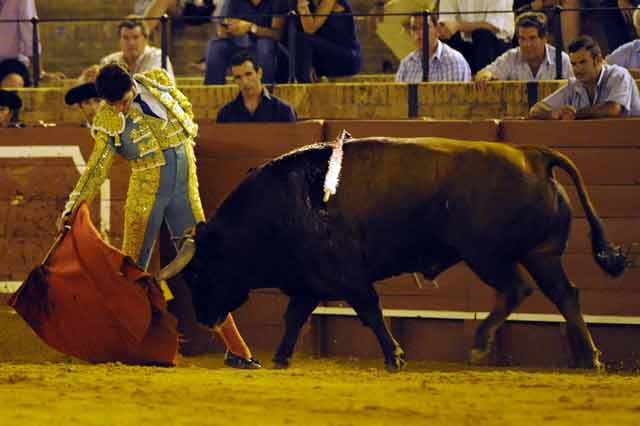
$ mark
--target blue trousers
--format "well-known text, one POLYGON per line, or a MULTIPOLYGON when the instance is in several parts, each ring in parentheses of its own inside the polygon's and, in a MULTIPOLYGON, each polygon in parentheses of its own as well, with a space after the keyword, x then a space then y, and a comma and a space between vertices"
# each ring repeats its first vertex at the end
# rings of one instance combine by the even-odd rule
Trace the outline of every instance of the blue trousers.
MULTIPOLYGON (((137 260, 139 265, 146 270, 150 259, 154 244, 163 220, 166 221, 172 237, 182 237, 187 230, 195 225, 201 219, 197 213, 202 211, 201 205, 193 206, 189 194, 190 185, 197 184, 189 181, 191 176, 196 175, 189 173, 189 168, 196 166, 190 163, 185 146, 181 146, 163 151, 166 163, 160 170, 160 180, 153 203, 149 211, 143 242, 137 260)), ((142 210, 136 214, 146 214, 142 210)), ((196 202, 200 202, 199 197, 196 202)))
POLYGON ((243 36, 230 39, 225 39, 215 38, 210 40, 207 47, 206 58, 205 84, 215 84, 220 85, 225 84, 225 78, 227 70, 231 65, 231 57, 237 52, 245 49, 252 53, 263 70, 263 75, 262 82, 269 84, 273 83, 275 79, 275 72, 277 64, 277 59, 276 41, 266 37, 258 37, 254 39, 247 36, 243 36))

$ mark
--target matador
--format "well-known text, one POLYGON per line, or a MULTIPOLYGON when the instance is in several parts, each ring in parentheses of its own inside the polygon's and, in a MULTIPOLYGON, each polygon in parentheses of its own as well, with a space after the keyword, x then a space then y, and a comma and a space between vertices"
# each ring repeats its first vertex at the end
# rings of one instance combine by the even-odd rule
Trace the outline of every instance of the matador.
MULTIPOLYGON (((205 218, 199 195, 194 150, 198 127, 194 120, 191 104, 184 94, 173 84, 165 70, 156 69, 131 76, 121 65, 109 64, 101 68, 96 80, 97 93, 104 99, 93 120, 91 131, 95 144, 86 168, 69 197, 59 223, 59 228, 82 199, 90 203, 109 173, 115 154, 119 154, 127 160, 131 170, 125 206, 124 233, 122 251, 136 261, 142 269, 147 270, 153 246, 164 220, 172 236, 179 238, 205 218)), ((233 319, 230 315, 218 330, 227 346, 226 365, 240 368, 260 368, 259 362, 252 358, 251 352, 237 330, 233 319)))

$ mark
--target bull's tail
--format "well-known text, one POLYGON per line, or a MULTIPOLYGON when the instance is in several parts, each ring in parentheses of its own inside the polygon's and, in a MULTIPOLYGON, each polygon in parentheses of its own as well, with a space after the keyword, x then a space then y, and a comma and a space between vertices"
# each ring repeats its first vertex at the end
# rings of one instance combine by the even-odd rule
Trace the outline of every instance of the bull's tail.
POLYGON ((591 229, 592 253, 597 264, 609 275, 615 277, 620 276, 624 271, 627 265, 627 260, 620 247, 612 244, 606 238, 604 227, 601 220, 598 216, 587 192, 581 174, 573 162, 566 156, 554 150, 543 148, 542 150, 548 160, 547 171, 547 175, 552 176, 552 167, 559 167, 569 175, 573 181, 591 229))

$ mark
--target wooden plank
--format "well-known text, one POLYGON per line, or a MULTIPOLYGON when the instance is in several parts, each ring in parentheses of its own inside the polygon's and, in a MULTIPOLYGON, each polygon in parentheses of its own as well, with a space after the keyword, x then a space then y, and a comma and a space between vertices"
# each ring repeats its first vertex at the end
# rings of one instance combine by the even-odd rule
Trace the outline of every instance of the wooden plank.
POLYGON ((325 136, 327 140, 334 140, 344 128, 355 138, 371 137, 377 136, 407 138, 416 137, 441 137, 465 140, 496 141, 498 136, 498 123, 494 120, 474 121, 462 120, 440 121, 406 120, 326 120, 325 125, 325 136))
MULTIPOLYGON (((636 185, 640 184, 640 167, 636 166, 640 163, 640 149, 634 148, 592 148, 571 147, 558 149, 570 158, 576 165, 580 171, 587 185, 636 185)), ((573 184, 567 174, 556 168, 556 175, 559 181, 564 184, 573 184)))
POLYGON ((246 123, 224 124, 204 124, 200 126, 196 149, 198 159, 206 157, 226 158, 231 157, 254 157, 271 158, 305 145, 320 142, 324 139, 323 122, 318 120, 295 123, 246 123))
MULTIPOLYGON (((587 189, 593 204, 601 218, 640 217, 640 185, 588 185, 587 189)), ((584 210, 577 196, 576 190, 573 185, 563 185, 567 192, 570 198, 574 216, 579 217, 584 217, 584 210)))
POLYGON ((640 146, 640 142, 637 137, 640 127, 640 119, 634 118, 615 119, 564 121, 514 120, 502 120, 500 126, 500 139, 514 144, 545 145, 556 147, 627 147, 640 146))

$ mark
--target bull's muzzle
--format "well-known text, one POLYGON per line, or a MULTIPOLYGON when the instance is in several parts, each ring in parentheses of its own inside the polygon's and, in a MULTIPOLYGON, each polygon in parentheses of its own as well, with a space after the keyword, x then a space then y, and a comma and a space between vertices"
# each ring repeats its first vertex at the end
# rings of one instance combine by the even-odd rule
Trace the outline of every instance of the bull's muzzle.
POLYGON ((193 238, 187 237, 184 241, 175 259, 163 268, 156 274, 156 280, 160 281, 169 279, 181 272, 192 259, 194 257, 196 250, 195 242, 193 238))

